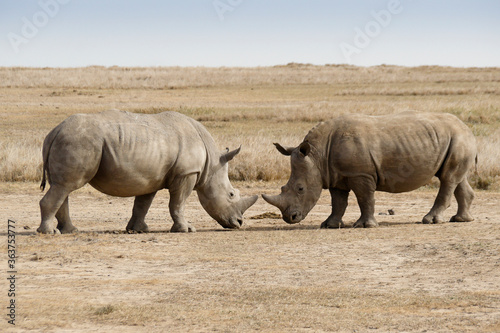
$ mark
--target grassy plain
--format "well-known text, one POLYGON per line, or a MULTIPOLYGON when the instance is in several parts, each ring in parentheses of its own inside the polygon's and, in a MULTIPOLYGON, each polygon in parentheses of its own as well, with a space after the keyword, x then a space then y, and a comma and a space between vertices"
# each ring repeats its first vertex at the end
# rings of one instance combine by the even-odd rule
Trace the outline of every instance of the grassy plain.
POLYGON ((295 146, 317 122, 346 113, 387 114, 410 110, 453 113, 469 125, 477 137, 479 148, 479 174, 471 179, 475 187, 498 189, 500 170, 500 69, 424 67, 412 68, 385 66, 365 68, 346 66, 315 66, 290 64, 268 68, 104 68, 49 69, 0 68, 0 115, 2 122, 0 129, 0 181, 35 181, 41 179, 40 146, 48 131, 69 115, 80 112, 91 113, 113 108, 135 112, 152 113, 168 110, 180 111, 201 121, 207 126, 221 148, 243 145, 242 158, 236 159, 231 168, 231 179, 246 180, 275 180, 288 178, 288 162, 274 150, 273 141, 295 146))
MULTIPOLYGON (((291 64, 269 68, 102 68, 52 69, 0 68, 0 221, 0 245, 7 239, 7 218, 17 222, 17 326, 13 328, 2 318, 0 331, 88 332, 95 331, 148 332, 389 332, 500 332, 500 194, 500 68, 390 67, 315 66, 291 64), (221 148, 243 145, 241 154, 231 162, 230 171, 235 187, 245 194, 277 193, 289 174, 289 161, 273 149, 272 141, 295 146, 317 122, 345 113, 384 114, 412 110, 453 113, 469 125, 477 137, 479 149, 478 174, 471 177, 477 196, 473 206, 474 222, 425 225, 418 223, 431 206, 437 190, 433 188, 395 195, 377 192, 377 219, 382 227, 368 230, 351 229, 319 230, 319 225, 331 211, 327 190, 305 221, 291 227, 279 219, 278 211, 260 199, 245 215, 244 229, 226 232, 203 211, 194 194, 190 196, 185 215, 199 231, 194 234, 169 234, 168 191, 159 192, 146 219, 152 234, 123 234, 134 198, 112 198, 85 186, 70 196, 70 209, 73 221, 82 232, 75 235, 34 235, 40 220, 38 202, 44 194, 37 189, 41 176, 41 145, 46 133, 69 115, 82 112, 91 113, 113 108, 145 113, 176 110, 198 119, 208 128, 221 148), (392 208, 397 215, 383 215, 392 208)), ((353 195, 344 220, 349 227, 360 215, 353 195)), ((455 201, 446 212, 448 219, 457 210, 455 201)), ((5 294, 8 288, 5 278, 0 291, 5 294)), ((5 296, 0 299, 4 308, 8 301, 5 296)))

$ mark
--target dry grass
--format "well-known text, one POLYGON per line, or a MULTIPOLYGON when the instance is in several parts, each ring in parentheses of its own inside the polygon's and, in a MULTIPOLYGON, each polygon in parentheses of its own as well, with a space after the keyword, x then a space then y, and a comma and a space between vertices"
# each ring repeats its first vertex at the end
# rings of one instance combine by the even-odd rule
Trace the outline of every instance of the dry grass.
POLYGON ((18 140, 4 140, 0 141, 0 167, 2 171, 1 181, 39 181, 42 175, 41 146, 44 139, 40 137, 35 138, 26 138, 18 140))
POLYGON ((81 112, 96 112, 112 108, 144 113, 154 113, 166 110, 175 110, 186 114, 204 123, 222 148, 243 145, 242 156, 233 161, 230 173, 233 180, 283 180, 289 176, 289 162, 275 151, 272 143, 277 141, 287 145, 296 145, 316 122, 346 113, 384 114, 410 110, 419 110, 453 113, 469 125, 477 137, 479 146, 479 174, 471 177, 475 187, 499 189, 500 183, 499 161, 500 91, 500 68, 469 68, 423 67, 411 68, 388 66, 364 68, 349 66, 319 66, 291 64, 285 66, 258 68, 109 68, 98 67, 59 69, 0 68, 0 99, 2 123, 0 127, 0 181, 31 181, 40 179, 40 145, 47 132, 70 114, 81 112))
POLYGON ((412 68, 394 66, 360 67, 345 65, 318 66, 294 63, 283 66, 248 68, 162 67, 148 68, 104 67, 70 68, 63 69, 45 68, 38 69, 26 68, 0 68, 2 78, 1 87, 113 89, 170 89, 230 86, 252 86, 256 87, 268 85, 274 86, 305 85, 341 85, 368 86, 368 89, 339 89, 338 94, 342 95, 346 94, 351 95, 366 94, 370 92, 400 95, 401 93, 420 94, 408 88, 415 84, 421 84, 424 94, 465 94, 472 91, 479 92, 495 91, 495 88, 488 89, 466 84, 477 82, 490 82, 498 85, 500 81, 498 68, 472 68, 460 69, 448 67, 427 66, 412 68), (377 86, 398 83, 398 88, 394 90, 377 86))

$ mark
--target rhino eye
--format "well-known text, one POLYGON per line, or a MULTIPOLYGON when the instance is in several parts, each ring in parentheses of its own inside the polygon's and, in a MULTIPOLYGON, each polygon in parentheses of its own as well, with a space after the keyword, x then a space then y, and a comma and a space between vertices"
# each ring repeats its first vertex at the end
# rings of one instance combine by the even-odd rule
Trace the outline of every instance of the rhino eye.
POLYGON ((303 186, 299 186, 297 190, 299 193, 303 193, 304 191, 304 187, 303 186))
POLYGON ((230 192, 229 195, 230 198, 234 198, 235 194, 234 192, 230 192))

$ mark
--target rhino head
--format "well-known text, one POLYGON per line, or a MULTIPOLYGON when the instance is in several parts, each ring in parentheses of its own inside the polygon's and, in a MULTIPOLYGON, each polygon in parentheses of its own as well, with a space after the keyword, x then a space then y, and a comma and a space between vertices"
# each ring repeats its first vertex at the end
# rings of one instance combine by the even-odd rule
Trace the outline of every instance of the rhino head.
POLYGON ((286 185, 281 188, 281 194, 273 196, 262 194, 264 200, 280 209, 285 222, 292 224, 297 223, 304 219, 317 202, 321 194, 322 188, 321 173, 315 162, 310 155, 312 147, 306 140, 297 147, 284 147, 277 143, 274 144, 279 152, 287 156, 291 156, 291 175, 286 185))
POLYGON ((208 214, 220 224, 223 228, 240 228, 243 222, 243 213, 257 201, 258 195, 247 197, 241 197, 238 190, 233 188, 229 180, 228 173, 228 162, 234 158, 240 151, 241 147, 235 150, 226 152, 221 154, 217 164, 213 166, 208 180, 204 185, 197 189, 197 193, 201 204, 208 214))

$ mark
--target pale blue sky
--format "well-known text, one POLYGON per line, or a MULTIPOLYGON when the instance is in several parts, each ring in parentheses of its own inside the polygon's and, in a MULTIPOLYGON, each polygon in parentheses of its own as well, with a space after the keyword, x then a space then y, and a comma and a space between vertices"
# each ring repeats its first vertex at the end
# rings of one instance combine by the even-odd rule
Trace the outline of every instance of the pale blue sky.
POLYGON ((0 66, 72 67, 94 65, 117 66, 266 66, 295 62, 319 64, 338 64, 347 63, 364 66, 387 64, 413 66, 422 65, 475 66, 500 66, 500 1, 496 0, 369 0, 362 1, 290 0, 87 0, 0 0, 0 66))

